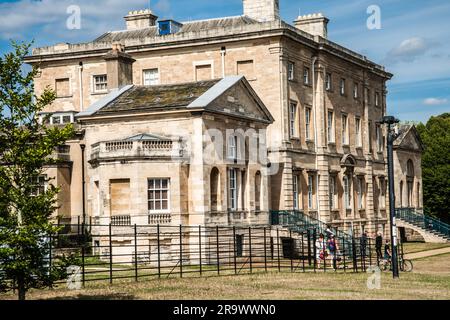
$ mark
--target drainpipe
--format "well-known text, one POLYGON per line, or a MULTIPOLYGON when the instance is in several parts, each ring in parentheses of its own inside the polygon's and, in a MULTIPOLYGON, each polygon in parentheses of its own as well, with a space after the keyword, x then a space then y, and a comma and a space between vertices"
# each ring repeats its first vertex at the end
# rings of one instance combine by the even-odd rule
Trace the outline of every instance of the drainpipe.
MULTIPOLYGON (((316 153, 315 162, 315 167, 316 173, 318 170, 318 156, 317 158, 318 150, 318 142, 317 138, 318 136, 317 131, 316 98, 316 86, 315 67, 318 57, 313 55, 311 65, 312 75, 312 79, 313 101, 313 106, 314 130, 314 137, 315 155, 316 153)), ((318 219, 320 220, 320 212, 319 189, 319 174, 316 174, 316 203, 318 215, 318 219)))
POLYGON ((84 144, 80 144, 81 151, 82 175, 82 216, 83 229, 82 231, 84 235, 85 224, 86 222, 85 197, 85 146, 84 144))
POLYGON ((83 103, 83 62, 79 62, 79 68, 78 66, 79 72, 79 89, 80 107, 80 111, 83 111, 84 108, 83 103))
POLYGON ((226 47, 224 46, 222 47, 221 48, 221 55, 222 71, 222 78, 225 78, 225 63, 226 47))

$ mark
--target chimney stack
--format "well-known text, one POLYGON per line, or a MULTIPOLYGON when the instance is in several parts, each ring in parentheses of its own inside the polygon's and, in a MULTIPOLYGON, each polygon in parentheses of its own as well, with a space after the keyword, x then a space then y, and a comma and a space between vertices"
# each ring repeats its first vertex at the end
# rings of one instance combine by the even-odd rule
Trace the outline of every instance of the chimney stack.
POLYGON ((323 38, 327 39, 327 27, 329 20, 328 18, 324 17, 322 13, 315 14, 311 14, 300 16, 294 21, 294 25, 299 29, 308 33, 315 36, 319 36, 323 38))
POLYGON ((132 65, 136 60, 132 58, 129 54, 125 53, 125 46, 119 43, 113 43, 112 50, 107 53, 104 57, 104 60, 106 60, 107 68, 107 82, 108 90, 116 89, 121 87, 127 85, 133 84, 133 72, 132 65))
POLYGON ((274 21, 280 19, 279 10, 279 0, 243 0, 243 11, 244 15, 256 20, 260 22, 274 21))
POLYGON ((145 9, 147 10, 134 11, 130 11, 128 15, 124 17, 124 18, 126 22, 127 30, 135 30, 147 28, 156 25, 156 20, 157 22, 158 17, 154 15, 150 9, 145 9))

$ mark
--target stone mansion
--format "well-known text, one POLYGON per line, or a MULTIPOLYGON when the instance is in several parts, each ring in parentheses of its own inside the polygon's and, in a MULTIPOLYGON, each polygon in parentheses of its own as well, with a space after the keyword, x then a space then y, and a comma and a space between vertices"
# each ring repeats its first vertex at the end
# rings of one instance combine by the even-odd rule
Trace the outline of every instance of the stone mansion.
MULTIPOLYGON (((386 129, 378 123, 386 113, 386 84, 393 76, 381 66, 360 55, 327 39, 328 19, 321 14, 300 15, 291 25, 279 17, 279 0, 243 0, 243 15, 185 22, 158 19, 151 10, 132 11, 125 17, 126 29, 104 33, 91 42, 76 44, 63 43, 34 49, 25 62, 40 67, 39 77, 35 79, 36 95, 48 86, 55 89, 58 98, 40 117, 50 114, 49 125, 76 124, 77 135, 57 152, 62 161, 57 167, 48 168, 47 173, 60 188, 58 217, 74 221, 83 214, 100 224, 239 225, 269 224, 269 210, 297 210, 347 231, 387 231, 388 218, 387 173, 385 143, 386 129)), ((395 146, 397 206, 422 208, 421 152, 422 145, 414 127, 401 127, 395 146)))

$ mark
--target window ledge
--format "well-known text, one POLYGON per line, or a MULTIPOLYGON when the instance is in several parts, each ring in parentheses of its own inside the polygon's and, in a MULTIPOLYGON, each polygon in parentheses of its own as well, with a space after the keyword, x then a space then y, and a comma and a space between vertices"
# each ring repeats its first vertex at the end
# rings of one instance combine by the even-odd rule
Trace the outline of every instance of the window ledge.
POLYGON ((91 95, 103 95, 108 94, 108 93, 107 89, 106 91, 103 91, 91 92, 91 95))
POLYGON ((293 136, 295 137, 290 137, 290 140, 299 141, 300 141, 300 137, 297 137, 293 136))
POLYGON ((73 95, 69 95, 65 96, 57 96, 56 99, 62 99, 73 98, 73 95))

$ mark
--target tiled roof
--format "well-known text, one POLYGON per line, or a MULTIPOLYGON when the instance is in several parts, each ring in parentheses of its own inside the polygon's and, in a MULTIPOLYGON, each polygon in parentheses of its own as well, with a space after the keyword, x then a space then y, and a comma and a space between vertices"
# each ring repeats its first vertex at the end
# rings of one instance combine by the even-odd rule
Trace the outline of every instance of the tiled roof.
MULTIPOLYGON (((176 33, 194 32, 222 28, 236 27, 259 23, 259 22, 246 16, 237 16, 235 17, 230 17, 184 22, 182 28, 176 33)), ((93 41, 95 42, 113 42, 134 39, 153 37, 157 37, 157 26, 135 30, 130 30, 114 31, 106 33, 93 41)))
POLYGON ((221 80, 210 80, 197 82, 172 85, 146 86, 134 86, 119 97, 96 112, 97 115, 104 115, 117 112, 138 112, 154 110, 161 110, 185 108, 221 80))

